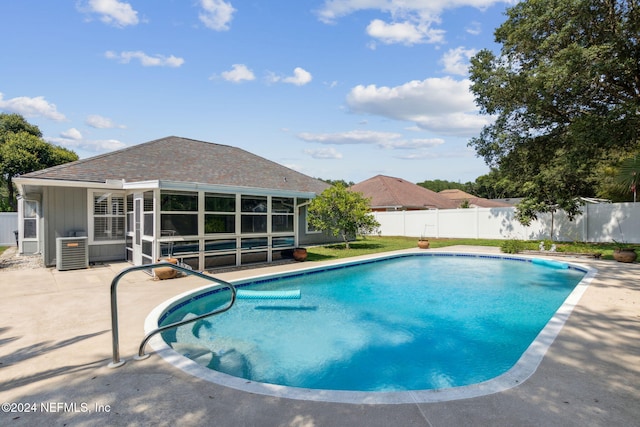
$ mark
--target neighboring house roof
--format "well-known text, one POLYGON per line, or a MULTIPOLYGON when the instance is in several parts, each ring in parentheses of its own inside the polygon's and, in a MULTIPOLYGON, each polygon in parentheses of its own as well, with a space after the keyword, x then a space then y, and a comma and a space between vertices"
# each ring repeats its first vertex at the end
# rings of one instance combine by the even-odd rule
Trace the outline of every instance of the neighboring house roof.
POLYGON ((456 203, 456 206, 460 206, 465 200, 469 202, 469 206, 474 207, 482 207, 486 208, 497 207, 511 207, 511 204, 499 201, 482 198, 465 192, 461 190, 457 189, 449 189, 438 192, 439 195, 443 196, 456 203))
POLYGON ((70 181, 92 183, 104 183, 108 180, 122 180, 126 182, 157 181, 168 181, 269 189, 298 192, 320 193, 330 185, 236 147, 171 136, 108 153, 25 174, 17 179, 24 178, 43 180, 70 181))
POLYGON ((350 190, 361 193, 366 197, 371 199, 370 203, 371 209, 440 209, 455 208, 458 206, 453 202, 435 192, 400 178, 391 177, 382 175, 378 175, 350 187, 350 190))
POLYGON ((462 200, 466 199, 477 198, 477 196, 475 196, 458 189, 445 189, 447 190, 442 190, 437 193, 451 200, 462 200))

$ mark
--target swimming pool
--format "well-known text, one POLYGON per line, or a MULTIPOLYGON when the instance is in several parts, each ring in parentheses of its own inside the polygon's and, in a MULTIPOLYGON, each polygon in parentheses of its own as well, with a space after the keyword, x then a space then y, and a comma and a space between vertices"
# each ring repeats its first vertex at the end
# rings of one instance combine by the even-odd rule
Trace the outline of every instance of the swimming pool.
MULTIPOLYGON (((391 402, 445 400, 498 391, 516 385, 533 372, 584 288, 592 271, 582 265, 560 270, 533 263, 528 258, 478 255, 458 255, 430 252, 373 259, 313 269, 278 277, 255 278, 235 285, 242 287, 249 284, 252 289, 301 289, 302 299, 293 301, 238 301, 232 310, 222 315, 179 328, 162 336, 178 351, 189 356, 193 361, 169 351, 163 352, 191 373, 234 387, 256 392, 319 400, 363 402, 391 402), (220 370, 206 372, 198 363, 220 370)), ((180 297, 163 305, 152 317, 165 323, 196 315, 227 300, 223 294, 209 291, 180 297)))

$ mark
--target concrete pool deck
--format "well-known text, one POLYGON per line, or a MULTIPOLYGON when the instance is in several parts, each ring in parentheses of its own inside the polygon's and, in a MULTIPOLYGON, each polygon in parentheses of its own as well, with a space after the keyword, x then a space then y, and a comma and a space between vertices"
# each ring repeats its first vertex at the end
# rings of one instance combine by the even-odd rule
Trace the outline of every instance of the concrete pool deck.
MULTIPOLYGON (((143 272, 134 272, 122 278, 118 290, 121 357, 128 362, 117 370, 106 367, 112 356, 109 290, 112 278, 129 264, 117 263, 80 270, 62 272, 49 268, 0 271, 0 403, 16 403, 0 413, 0 426, 57 425, 61 426, 138 425, 290 426, 295 427, 344 426, 627 426, 638 425, 640 415, 640 264, 626 264, 602 260, 561 258, 596 268, 598 272, 535 373, 520 386, 492 395, 448 402, 399 404, 349 404, 295 400, 254 394, 225 387, 198 379, 175 368, 156 355, 140 362, 131 360, 143 336, 144 319, 154 307, 173 296, 208 284, 201 279, 190 277, 156 282, 143 272)), ((318 263, 307 262, 216 274, 225 280, 305 267, 318 263)), ((447 251, 496 252, 495 248, 451 247, 447 251)))

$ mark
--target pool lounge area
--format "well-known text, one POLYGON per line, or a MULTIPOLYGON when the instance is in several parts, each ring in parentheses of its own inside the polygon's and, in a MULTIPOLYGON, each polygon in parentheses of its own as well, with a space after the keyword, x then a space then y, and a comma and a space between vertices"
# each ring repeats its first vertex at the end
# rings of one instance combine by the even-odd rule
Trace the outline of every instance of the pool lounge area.
MULTIPOLYGON (((171 297, 205 285, 200 279, 190 277, 157 282, 142 272, 131 273, 122 280, 119 289, 120 353, 127 363, 117 370, 106 367, 111 357, 111 338, 109 304, 109 285, 114 276, 129 264, 121 263, 99 266, 87 270, 61 271, 46 269, 0 271, 2 323, 0 327, 0 400, 11 403, 16 411, 1 412, 1 425, 137 425, 296 426, 301 427, 351 425, 363 426, 554 425, 573 426, 598 425, 619 426, 634 425, 640 417, 640 285, 640 264, 622 264, 612 261, 578 259, 570 261, 596 268, 598 272, 534 374, 519 386, 489 395, 445 402, 386 404, 362 404, 309 401, 254 394, 203 381, 177 369, 155 354, 143 361, 132 361, 143 334, 144 320, 153 308, 171 297)), ((216 276, 226 280, 309 267, 311 262, 224 273, 216 276)), ((451 247, 448 251, 493 253, 495 248, 451 247)))

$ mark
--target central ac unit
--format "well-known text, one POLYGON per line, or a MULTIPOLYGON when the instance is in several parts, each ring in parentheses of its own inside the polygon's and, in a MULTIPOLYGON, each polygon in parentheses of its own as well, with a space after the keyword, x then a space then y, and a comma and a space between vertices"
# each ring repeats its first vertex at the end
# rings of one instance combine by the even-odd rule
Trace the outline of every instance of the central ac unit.
POLYGON ((68 270, 88 268, 88 237, 58 237, 56 241, 57 269, 61 271, 68 270))

